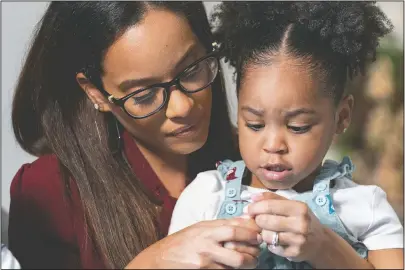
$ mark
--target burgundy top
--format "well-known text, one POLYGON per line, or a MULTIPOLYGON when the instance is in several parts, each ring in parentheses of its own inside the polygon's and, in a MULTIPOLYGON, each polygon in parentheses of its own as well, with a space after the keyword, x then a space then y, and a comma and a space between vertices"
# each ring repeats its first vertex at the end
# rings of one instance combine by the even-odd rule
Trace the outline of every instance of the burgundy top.
MULTIPOLYGON (((68 205, 64 198, 63 184, 59 169, 58 161, 55 155, 47 155, 39 158, 31 164, 24 164, 16 174, 11 184, 11 198, 9 228, 9 239, 10 249, 23 268, 106 268, 102 260, 94 251, 94 247, 86 235, 80 199, 76 185, 72 185, 72 205, 68 205), (84 243, 89 240, 86 250, 84 243)), ((146 160, 129 134, 124 131, 123 138, 125 154, 133 170, 146 187, 154 193, 163 203, 163 209, 161 213, 161 232, 166 236, 176 199, 171 197, 146 160)))

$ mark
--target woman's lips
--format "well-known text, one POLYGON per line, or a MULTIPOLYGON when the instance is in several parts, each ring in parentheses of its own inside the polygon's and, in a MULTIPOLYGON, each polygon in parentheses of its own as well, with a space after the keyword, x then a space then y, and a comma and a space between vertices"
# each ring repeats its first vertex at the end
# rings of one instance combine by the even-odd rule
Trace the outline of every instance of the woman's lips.
POLYGON ((181 137, 190 135, 196 131, 196 125, 188 125, 178 128, 171 132, 166 135, 169 137, 181 137))

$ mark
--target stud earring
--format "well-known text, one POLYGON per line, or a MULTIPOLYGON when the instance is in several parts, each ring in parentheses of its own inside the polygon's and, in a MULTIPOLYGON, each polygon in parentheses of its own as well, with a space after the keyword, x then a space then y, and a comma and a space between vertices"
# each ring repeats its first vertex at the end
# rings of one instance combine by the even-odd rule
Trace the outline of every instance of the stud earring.
POLYGON ((98 104, 94 104, 94 108, 97 110, 99 110, 99 105, 98 104))

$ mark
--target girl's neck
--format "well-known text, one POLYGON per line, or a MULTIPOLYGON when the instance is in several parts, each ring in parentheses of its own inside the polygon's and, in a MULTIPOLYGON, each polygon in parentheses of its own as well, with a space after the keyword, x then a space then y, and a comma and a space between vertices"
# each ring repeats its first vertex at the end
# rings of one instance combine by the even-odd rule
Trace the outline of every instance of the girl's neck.
POLYGON ((167 152, 152 150, 139 143, 135 141, 139 149, 161 182, 169 193, 169 195, 175 198, 178 198, 180 194, 184 189, 189 181, 187 177, 187 155, 176 154, 167 152))

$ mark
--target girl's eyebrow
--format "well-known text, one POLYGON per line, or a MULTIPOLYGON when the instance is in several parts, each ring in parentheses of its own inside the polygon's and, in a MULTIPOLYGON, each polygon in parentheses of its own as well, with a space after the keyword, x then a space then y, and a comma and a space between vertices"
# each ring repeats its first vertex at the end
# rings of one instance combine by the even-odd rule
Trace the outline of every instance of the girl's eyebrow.
POLYGON ((246 111, 251 113, 255 115, 260 117, 264 115, 264 110, 262 109, 257 109, 247 106, 242 106, 241 109, 242 111, 246 111))
POLYGON ((309 114, 313 115, 316 114, 316 111, 311 109, 303 108, 293 110, 284 112, 284 116, 287 118, 292 118, 297 116, 301 114, 309 114))

